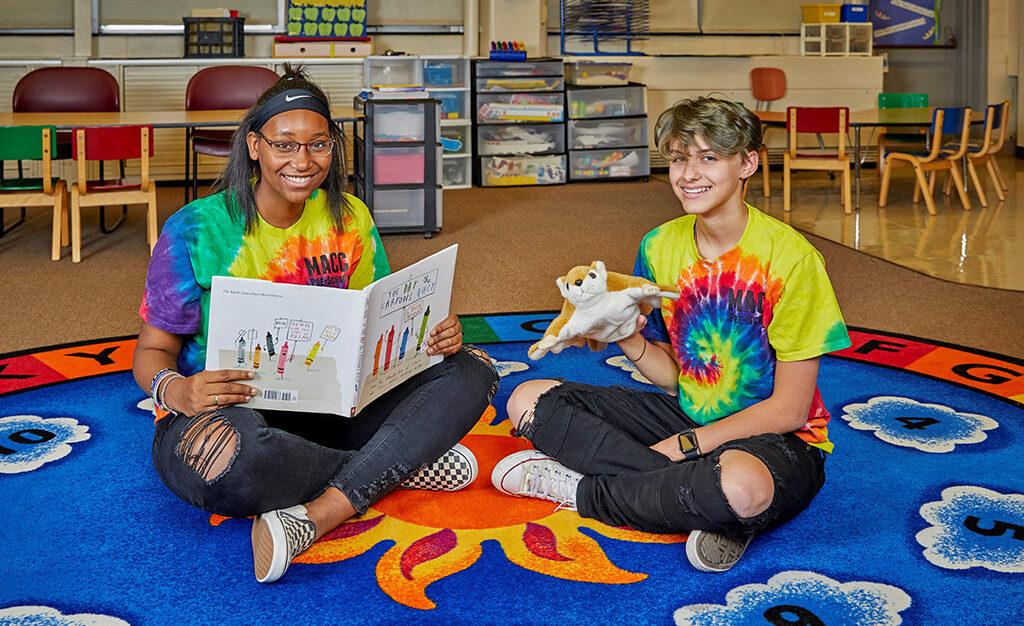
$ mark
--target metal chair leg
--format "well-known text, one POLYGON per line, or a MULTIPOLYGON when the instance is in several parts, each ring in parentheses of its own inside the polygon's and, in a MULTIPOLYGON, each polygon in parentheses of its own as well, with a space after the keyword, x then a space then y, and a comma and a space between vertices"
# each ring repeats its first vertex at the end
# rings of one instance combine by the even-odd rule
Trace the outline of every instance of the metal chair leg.
MULTIPOLYGON (((122 216, 111 226, 106 226, 105 213, 105 207, 101 206, 100 209, 100 228, 102 233, 109 234, 115 231, 125 220, 127 215, 128 209, 128 205, 122 205, 122 216)), ((121 178, 124 178, 124 161, 120 161, 119 164, 121 178)), ((100 178, 103 179, 103 163, 100 161, 100 178)))

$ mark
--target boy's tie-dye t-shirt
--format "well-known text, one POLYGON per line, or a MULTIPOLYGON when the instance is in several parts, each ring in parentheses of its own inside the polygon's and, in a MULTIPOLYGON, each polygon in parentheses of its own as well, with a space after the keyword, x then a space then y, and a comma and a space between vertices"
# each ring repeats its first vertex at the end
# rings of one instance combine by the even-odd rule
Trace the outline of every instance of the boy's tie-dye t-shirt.
POLYGON ((359 289, 391 272, 379 235, 366 206, 355 196, 346 196, 351 208, 345 216, 343 233, 335 231, 325 204, 325 193, 319 189, 306 200, 302 216, 286 229, 274 227, 261 218, 253 234, 244 233, 244 221, 228 213, 225 191, 193 202, 172 215, 166 222, 153 252, 140 311, 141 318, 156 328, 186 336, 178 361, 179 371, 188 376, 205 368, 210 290, 212 276, 229 276, 269 280, 275 282, 359 289))
MULTIPOLYGON (((672 344, 681 364, 678 385, 680 407, 696 422, 706 424, 731 415, 772 395, 776 360, 793 361, 808 359, 852 345, 820 253, 794 229, 747 204, 749 216, 746 228, 738 244, 715 260, 702 259, 694 241, 695 216, 683 216, 653 229, 643 240, 633 273, 658 283, 676 285, 682 293, 678 301, 663 300, 662 309, 653 311, 643 332, 647 338, 672 344)), ((806 441, 831 452, 826 428, 830 417, 816 389, 807 424, 796 433, 806 441)))

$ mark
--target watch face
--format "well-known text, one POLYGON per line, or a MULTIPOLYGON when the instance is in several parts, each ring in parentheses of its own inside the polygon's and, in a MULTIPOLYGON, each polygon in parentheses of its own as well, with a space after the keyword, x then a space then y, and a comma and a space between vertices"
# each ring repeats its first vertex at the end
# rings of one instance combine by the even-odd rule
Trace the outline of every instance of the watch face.
POLYGON ((681 450, 685 452, 691 451, 697 449, 697 444, 695 434, 691 431, 686 431, 688 432, 680 433, 678 437, 681 450))

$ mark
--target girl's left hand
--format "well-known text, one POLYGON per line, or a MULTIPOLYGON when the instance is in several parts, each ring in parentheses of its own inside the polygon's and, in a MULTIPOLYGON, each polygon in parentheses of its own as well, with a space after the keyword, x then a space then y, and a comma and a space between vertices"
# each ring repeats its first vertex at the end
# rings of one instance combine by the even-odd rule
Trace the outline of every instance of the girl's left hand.
POLYGON ((456 315, 451 314, 431 329, 427 343, 427 355, 441 354, 445 356, 449 356, 458 352, 462 345, 462 333, 461 324, 456 315))

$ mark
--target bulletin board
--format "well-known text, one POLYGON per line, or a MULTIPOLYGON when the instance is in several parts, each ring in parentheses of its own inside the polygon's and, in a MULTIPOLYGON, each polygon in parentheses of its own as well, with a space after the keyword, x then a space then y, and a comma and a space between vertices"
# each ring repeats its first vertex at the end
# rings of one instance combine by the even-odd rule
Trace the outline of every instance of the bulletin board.
POLYGON ((926 46, 939 44, 939 10, 940 0, 872 0, 870 8, 874 42, 875 46, 926 46))
POLYGON ((310 37, 321 38, 362 37, 366 36, 367 0, 288 0, 286 29, 288 37, 310 37))

